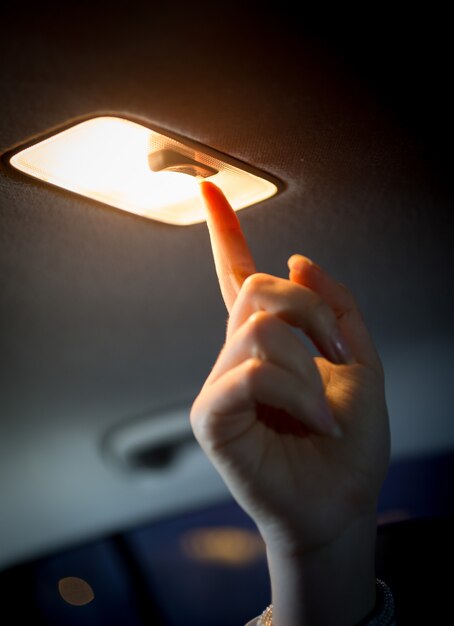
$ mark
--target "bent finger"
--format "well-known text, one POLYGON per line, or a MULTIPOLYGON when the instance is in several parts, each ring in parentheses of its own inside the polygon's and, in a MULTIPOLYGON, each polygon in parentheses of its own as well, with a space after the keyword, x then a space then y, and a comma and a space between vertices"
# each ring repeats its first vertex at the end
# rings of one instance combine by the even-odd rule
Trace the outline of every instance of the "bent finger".
POLYGON ((257 358, 268 361, 304 379, 313 390, 320 395, 325 392, 320 374, 308 349, 300 338, 293 333, 285 322, 273 315, 264 311, 257 311, 232 336, 224 347, 206 383, 210 385, 228 371, 250 358, 257 358))
POLYGON ((299 328, 308 336, 323 356, 337 364, 345 364, 354 362, 348 345, 343 337, 333 310, 317 293, 312 290, 288 280, 265 274, 256 273, 246 280, 232 310, 229 322, 227 335, 229 340, 235 331, 256 311, 264 310, 275 315, 289 324, 299 328))
POLYGON ((317 293, 333 310, 336 316, 342 333, 349 345, 356 360, 360 363, 366 364, 381 372, 382 368, 379 356, 354 298, 347 288, 333 279, 329 274, 308 258, 301 255, 293 255, 288 262, 290 272, 289 277, 291 281, 308 288, 317 293))
POLYGON ((310 432, 339 436, 340 430, 324 398, 317 393, 302 379, 272 363, 255 358, 250 358, 227 372, 211 385, 204 388, 203 392, 196 401, 191 417, 194 429, 198 436, 212 445, 221 445, 232 436, 238 436, 238 429, 250 427, 251 423, 238 422, 237 416, 249 415, 257 409, 257 405, 262 405, 283 411, 305 426, 310 432))

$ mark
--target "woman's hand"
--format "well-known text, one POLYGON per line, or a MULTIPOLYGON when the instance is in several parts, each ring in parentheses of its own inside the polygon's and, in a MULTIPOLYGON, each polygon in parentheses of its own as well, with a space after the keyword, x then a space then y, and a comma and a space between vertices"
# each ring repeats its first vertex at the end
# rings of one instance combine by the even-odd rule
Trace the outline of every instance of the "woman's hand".
MULTIPOLYGON (((311 589, 310 579, 323 579, 339 567, 362 569, 364 600, 350 610, 346 619, 361 619, 373 600, 372 581, 376 502, 387 468, 389 453, 389 435, 382 366, 354 300, 348 291, 307 258, 296 254, 289 259, 289 280, 257 273, 236 215, 221 192, 212 183, 202 183, 202 192, 208 212, 208 223, 220 287, 230 315, 226 342, 213 369, 193 405, 190 417, 196 438, 222 476, 234 497, 256 523, 267 545, 271 575, 282 579, 282 568, 289 570, 286 586, 298 585, 311 589), (302 338, 303 333, 316 347, 321 355, 314 358, 302 338), (319 565, 327 563, 329 572, 319 565)), ((275 624, 330 623, 330 611, 311 602, 290 612, 287 605, 292 604, 289 590, 282 590, 282 581, 276 581, 273 590, 275 624)), ((340 583, 343 597, 354 592, 346 577, 340 583)), ((324 580, 324 587, 332 598, 341 590, 324 580)), ((338 618, 336 624, 350 623, 338 618)))

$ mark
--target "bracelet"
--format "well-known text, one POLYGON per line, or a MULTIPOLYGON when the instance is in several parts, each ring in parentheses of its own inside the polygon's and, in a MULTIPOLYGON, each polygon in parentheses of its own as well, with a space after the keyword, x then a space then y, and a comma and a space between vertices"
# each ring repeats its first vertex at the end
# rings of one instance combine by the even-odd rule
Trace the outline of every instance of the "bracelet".
MULTIPOLYGON (((359 623, 358 626, 392 626, 395 624, 394 611, 394 601, 392 593, 389 587, 381 579, 376 579, 377 598, 375 607, 372 613, 364 620, 359 623)), ((272 615, 273 607, 271 603, 262 613, 258 619, 257 626, 272 626, 272 615)))
POLYGON ((257 626, 272 626, 272 612, 273 606, 271 603, 262 613, 259 618, 257 624, 257 626))
POLYGON ((391 590, 385 582, 377 578, 376 583, 377 599, 374 611, 363 621, 357 626, 392 626, 395 624, 394 607, 394 600, 391 590))

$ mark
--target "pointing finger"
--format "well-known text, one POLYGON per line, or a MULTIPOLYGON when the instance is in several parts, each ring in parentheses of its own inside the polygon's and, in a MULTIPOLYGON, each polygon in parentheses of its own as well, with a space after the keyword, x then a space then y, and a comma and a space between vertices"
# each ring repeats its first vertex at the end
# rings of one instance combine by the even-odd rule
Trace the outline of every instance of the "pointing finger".
POLYGON ((236 214, 220 189, 210 182, 205 181, 200 184, 202 197, 207 210, 207 221, 216 270, 224 301, 229 313, 245 279, 256 271, 253 259, 236 214))

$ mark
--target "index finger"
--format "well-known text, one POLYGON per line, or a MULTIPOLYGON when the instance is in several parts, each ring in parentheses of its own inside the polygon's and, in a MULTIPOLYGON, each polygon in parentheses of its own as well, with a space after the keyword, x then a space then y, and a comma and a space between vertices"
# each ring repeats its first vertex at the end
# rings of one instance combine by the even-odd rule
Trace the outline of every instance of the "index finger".
POLYGON ((201 194, 207 210, 207 221, 215 265, 222 295, 227 308, 230 312, 245 279, 250 275, 256 272, 255 264, 253 259, 236 214, 221 190, 211 182, 205 181, 200 183, 201 194))

